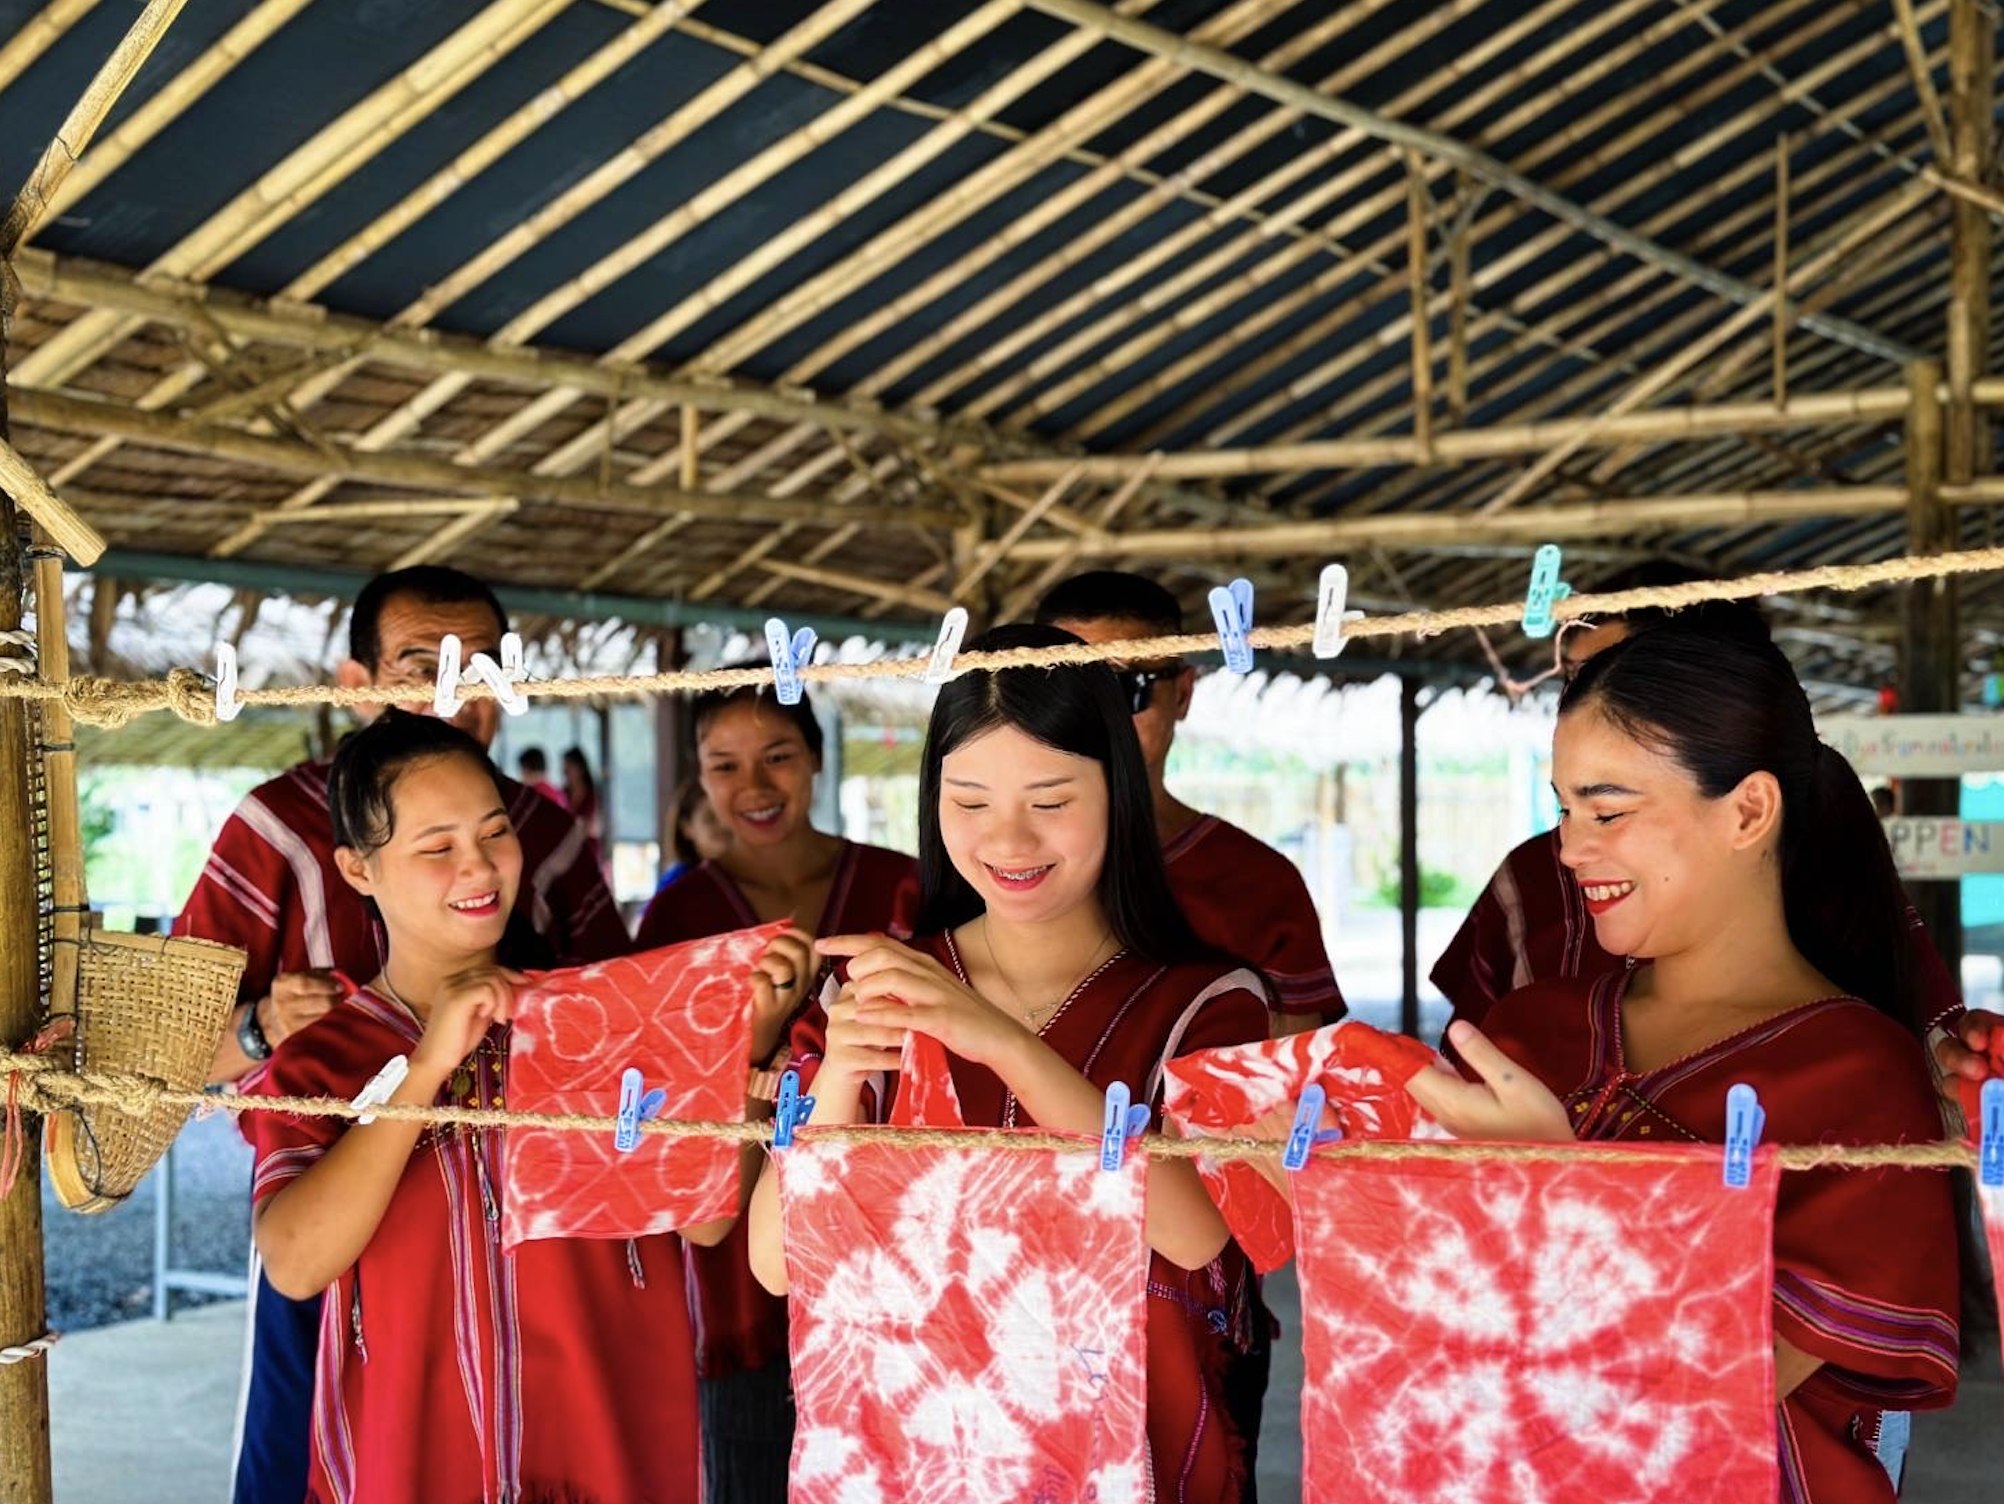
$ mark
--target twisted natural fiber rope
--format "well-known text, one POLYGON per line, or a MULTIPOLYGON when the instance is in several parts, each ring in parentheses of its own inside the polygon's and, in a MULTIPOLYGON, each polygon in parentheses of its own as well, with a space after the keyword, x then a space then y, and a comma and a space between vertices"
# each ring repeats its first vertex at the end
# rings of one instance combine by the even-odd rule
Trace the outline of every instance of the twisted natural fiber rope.
MULTIPOLYGON (((1574 595, 1553 606, 1558 621, 1598 615, 1619 615, 1650 608, 1675 610, 1714 600, 1737 600, 1811 589, 1854 591, 1882 585, 2004 569, 2004 548, 1988 548, 1854 565, 1835 565, 1601 594, 1574 595)), ((216 725, 213 682, 190 669, 175 669, 162 681, 118 681, 80 676, 62 685, 0 681, 0 697, 63 701, 74 720, 111 729, 143 716, 167 709, 188 723, 216 725)), ((1123 641, 961 654, 955 660, 955 672, 1163 658, 1203 653, 1218 647, 1215 633, 1189 633, 1123 641)), ((520 690, 529 697, 563 699, 681 694, 770 684, 774 676, 766 667, 521 682, 520 690)), ((1344 625, 1345 641, 1408 635, 1429 637, 1457 629, 1516 624, 1523 616, 1522 600, 1493 605, 1366 617, 1344 625)), ((246 706, 359 705, 406 703, 422 696, 411 688, 308 685, 240 691, 237 699, 246 706)), ((922 676, 928 660, 922 656, 861 663, 808 666, 799 675, 808 682, 922 676)), ((1313 624, 1255 629, 1248 637, 1255 649, 1300 649, 1314 642, 1313 624)), ((465 700, 492 696, 491 689, 477 683, 460 691, 465 700)))
MULTIPOLYGON (((359 1109, 341 1098, 241 1096, 177 1089, 148 1076, 64 1070, 48 1057, 0 1051, 0 1071, 21 1079, 23 1110, 49 1112, 88 1104, 141 1115, 161 1106, 184 1106, 233 1112, 277 1112, 300 1116, 356 1118, 364 1109, 376 1118, 471 1127, 519 1127, 611 1135, 619 1123, 614 1116, 522 1113, 510 1110, 385 1104, 359 1109)), ((1386 1160, 1447 1159, 1554 1161, 1584 1154, 1609 1162, 1658 1163, 1660 1151, 1589 1144, 1503 1145, 1455 1141, 1348 1142, 1316 1150, 1317 1154, 1386 1160)), ((1097 1153, 1098 1139, 1082 1135, 1045 1132, 842 1125, 810 1128, 817 1138, 916 1148, 941 1147, 1097 1153)), ((1782 1146, 1777 1152, 1783 1169, 1975 1168, 1978 1156, 1971 1145, 1944 1141, 1924 1144, 1782 1146)), ((1163 1157, 1244 1160, 1276 1157, 1286 1145, 1271 1139, 1228 1137, 1182 1139, 1149 1134, 1146 1152, 1163 1157)), ((641 1134, 768 1143, 774 1134, 770 1123, 651 1119, 638 1124, 641 1134)))

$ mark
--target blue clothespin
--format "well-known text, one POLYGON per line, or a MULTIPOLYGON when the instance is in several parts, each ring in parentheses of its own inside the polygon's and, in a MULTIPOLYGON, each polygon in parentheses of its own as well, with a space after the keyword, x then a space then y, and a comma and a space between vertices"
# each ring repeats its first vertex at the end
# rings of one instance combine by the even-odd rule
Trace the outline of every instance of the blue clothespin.
POLYGON ((797 1071, 789 1070, 782 1075, 776 1099, 773 1146, 775 1150, 793 1147, 795 1130, 807 1123, 815 1104, 815 1098, 800 1094, 800 1080, 797 1071))
POLYGON ((1253 650, 1247 638, 1253 626, 1254 588, 1249 580, 1238 577, 1228 586, 1215 587, 1209 593, 1208 600, 1219 635, 1227 669, 1232 673, 1242 675, 1250 672, 1253 665, 1253 650))
POLYGON ((629 1068, 622 1072, 615 1133, 615 1151, 621 1153, 631 1153, 638 1147, 640 1122, 658 1116, 665 1104, 665 1090, 658 1088, 643 1093, 643 1075, 637 1068, 629 1068))
POLYGON ((799 704, 803 690, 799 672, 809 664, 817 639, 813 628, 803 627, 789 637, 784 621, 774 616, 765 623, 766 641, 775 676, 776 697, 783 706, 799 704))
POLYGON ((1107 1089, 1101 1144, 1100 1166, 1103 1171, 1119 1171, 1124 1162, 1128 1140, 1139 1136, 1146 1130, 1151 1111, 1146 1105, 1132 1106, 1129 1088, 1123 1083, 1116 1082, 1107 1089))
POLYGON ((2004 1078, 1992 1078, 1983 1084, 1979 1101, 1980 1118, 1979 1143, 1979 1182, 1984 1188, 2004 1190, 2004 1078))
POLYGON ((1759 1103, 1755 1088, 1745 1083, 1737 1083, 1730 1088, 1727 1095, 1726 1130, 1723 1181, 1728 1188, 1743 1189, 1750 1186, 1753 1156, 1764 1130, 1765 1112, 1759 1103))
POLYGON ((1340 1129, 1322 1129, 1319 1124, 1326 1105, 1326 1091, 1318 1084, 1309 1084, 1302 1092, 1283 1156, 1283 1167, 1291 1172, 1305 1169, 1314 1148, 1326 1143, 1338 1141, 1343 1137, 1340 1129))
POLYGON ((1536 639, 1548 638, 1556 628, 1552 608, 1572 593, 1571 586, 1561 579, 1562 551, 1556 544, 1544 544, 1536 552, 1522 620, 1522 630, 1526 636, 1536 639))

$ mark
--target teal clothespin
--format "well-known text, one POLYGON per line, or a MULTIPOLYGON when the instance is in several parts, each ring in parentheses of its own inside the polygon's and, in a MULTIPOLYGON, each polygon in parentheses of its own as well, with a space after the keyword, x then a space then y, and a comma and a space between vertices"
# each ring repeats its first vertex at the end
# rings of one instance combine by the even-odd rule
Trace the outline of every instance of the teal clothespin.
POLYGON ((1556 544, 1543 544, 1536 552, 1522 619, 1522 630, 1527 637, 1542 639, 1550 636, 1556 627, 1552 608, 1572 593, 1571 586, 1561 579, 1562 551, 1556 544))

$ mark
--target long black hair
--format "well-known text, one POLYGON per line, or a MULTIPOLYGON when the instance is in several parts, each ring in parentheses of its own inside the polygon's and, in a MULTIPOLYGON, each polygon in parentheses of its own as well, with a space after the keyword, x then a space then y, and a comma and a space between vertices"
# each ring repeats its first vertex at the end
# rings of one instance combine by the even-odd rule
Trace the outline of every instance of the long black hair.
MULTIPOLYGON (((770 714, 788 722, 797 730, 815 761, 820 764, 824 755, 824 733, 809 695, 804 689, 796 703, 789 705, 780 702, 768 685, 745 685, 728 689, 706 690, 694 696, 690 703, 690 719, 693 741, 699 745, 709 723, 730 707, 740 704, 751 704, 762 714, 770 714)), ((756 666, 748 663, 732 666, 743 667, 756 666)))
MULTIPOLYGON (((1127 949, 1161 962, 1178 963, 1208 956, 1173 898, 1163 862, 1147 774, 1128 705, 1110 668, 1095 663, 1051 668, 1013 668, 967 672, 942 687, 932 711, 922 760, 919 809, 920 934, 936 934, 969 922, 985 910, 980 896, 952 865, 943 840, 939 814, 944 758, 959 746, 992 729, 1007 725, 1056 750, 1097 761, 1104 770, 1109 793, 1108 837, 1096 894, 1116 937, 1127 949)), ((995 628, 967 644, 967 651, 998 651, 1075 644, 1078 638, 1054 627, 1022 624, 995 628)))
POLYGON ((1906 901, 1882 827, 1857 775, 1841 755, 1818 739, 1806 695, 1786 658, 1774 644, 1745 635, 1685 631, 1669 626, 1641 633, 1590 658, 1561 699, 1561 715, 1594 706, 1628 736, 1673 758, 1710 800, 1725 796, 1755 771, 1775 776, 1783 799, 1779 854, 1784 911, 1790 939, 1803 956, 1831 981, 1918 1033, 1920 1026, 1907 968, 1906 901))
MULTIPOLYGON (((401 776, 415 766, 445 758, 465 758, 488 776, 504 809, 512 803, 510 787, 478 740, 447 721, 390 707, 372 723, 346 737, 337 750, 328 775, 328 800, 335 845, 367 855, 383 847, 395 833, 394 789, 401 776)), ((515 967, 546 967, 554 964, 554 951, 524 917, 519 904, 509 918, 497 955, 504 964, 515 967)), ((372 897, 364 900, 380 923, 380 912, 372 897)))

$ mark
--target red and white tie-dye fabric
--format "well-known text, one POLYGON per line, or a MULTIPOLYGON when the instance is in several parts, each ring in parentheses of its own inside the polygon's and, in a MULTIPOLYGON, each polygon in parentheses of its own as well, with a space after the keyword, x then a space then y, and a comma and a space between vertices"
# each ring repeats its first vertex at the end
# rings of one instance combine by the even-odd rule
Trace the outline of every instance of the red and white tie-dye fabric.
POLYGON ((1992 1273, 1998 1297, 2000 1308, 2004 1308, 2004 1189, 1979 1188, 1979 1196, 1986 1233, 1992 1273))
MULTIPOLYGON (((1135 1152, 1118 1173, 1101 1171, 1096 1154, 828 1142, 808 1128, 793 1147, 776 1154, 787 1248, 793 1383, 798 1412, 791 1475, 794 1504, 990 1504, 1001 1499, 1063 1504, 1143 1504, 1149 1496, 1146 1427, 1146 1176, 1144 1156, 1135 1152)), ((928 1127, 960 1126, 943 1052, 919 1051, 921 1074, 900 1079, 898 1104, 920 1099, 951 1120, 904 1117, 928 1127)))
POLYGON ((1584 1499, 1640 1504, 1774 1500, 1777 1490, 1771 1312, 1773 1212, 1780 1168, 1772 1151, 1760 1151, 1748 1190, 1725 1190, 1716 1149, 1624 1149, 1625 1163, 1584 1152, 1549 1161, 1376 1160, 1323 1156, 1296 1177, 1304 1335, 1304 1498, 1358 1504, 1551 1504, 1584 1499))
MULTIPOLYGON (((510 1044, 506 1102, 512 1111, 609 1116, 618 1109, 621 1076, 628 1067, 640 1070, 646 1092, 661 1088, 666 1097, 655 1117, 684 1120, 739 1121, 743 1116, 749 1043, 752 969, 783 923, 775 923, 570 970, 540 974, 517 993, 510 1044)), ((502 1221, 504 1248, 544 1237, 632 1238, 674 1230, 737 1210, 738 1144, 722 1140, 644 1135, 629 1154, 616 1151, 613 1136, 518 1127, 510 1130, 506 1146, 502 1221)))
MULTIPOLYGON (((1164 1116, 1188 1137, 1287 1137, 1302 1090, 1317 1084, 1327 1093, 1322 1128, 1339 1130, 1346 1140, 1444 1138, 1451 1136, 1419 1109, 1403 1083, 1441 1058, 1420 1042, 1351 1020, 1312 1032, 1195 1053, 1168 1062, 1164 1116)), ((1294 1216, 1285 1195, 1263 1169, 1247 1161, 1215 1161, 1199 1158, 1198 1167, 1235 1240, 1258 1270, 1271 1273, 1294 1257, 1294 1216)))

